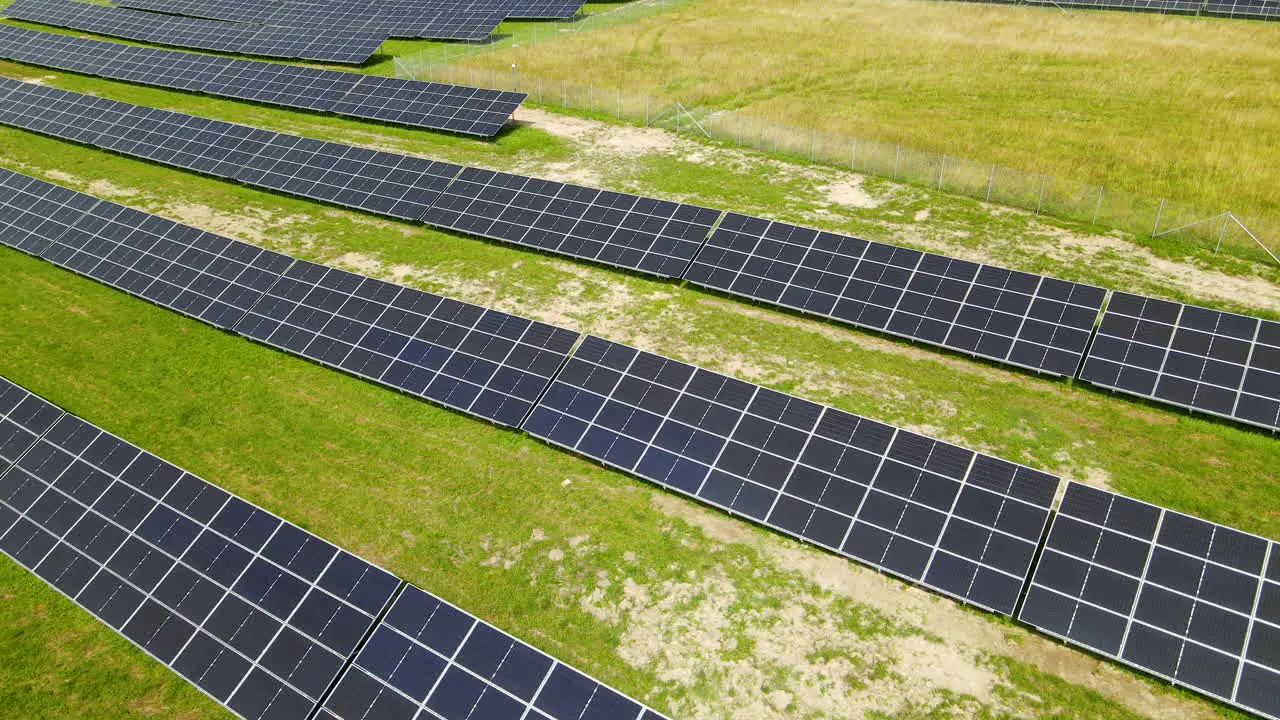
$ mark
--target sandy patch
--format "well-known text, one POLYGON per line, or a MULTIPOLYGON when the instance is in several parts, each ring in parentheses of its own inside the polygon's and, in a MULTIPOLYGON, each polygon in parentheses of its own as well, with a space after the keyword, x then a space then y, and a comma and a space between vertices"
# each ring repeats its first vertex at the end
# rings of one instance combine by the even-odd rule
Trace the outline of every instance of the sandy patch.
POLYGON ((871 209, 880 206, 882 201, 873 197, 863 188, 863 176, 843 173, 844 176, 829 184, 820 186, 818 189, 830 203, 862 209, 871 209))

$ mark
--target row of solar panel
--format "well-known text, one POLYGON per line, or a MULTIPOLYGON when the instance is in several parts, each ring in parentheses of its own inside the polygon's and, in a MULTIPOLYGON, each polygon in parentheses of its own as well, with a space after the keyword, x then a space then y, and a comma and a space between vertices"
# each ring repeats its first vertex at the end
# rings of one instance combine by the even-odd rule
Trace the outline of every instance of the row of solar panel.
POLYGON ((524 94, 314 68, 136 46, 0 25, 0 58, 108 78, 286 106, 487 137, 497 134, 525 98, 524 94))
POLYGON ((1048 6, 1063 8, 1123 10, 1131 11, 1187 15, 1199 15, 1264 20, 1280 20, 1280 3, 1275 0, 1245 0, 1241 2, 1204 0, 965 0, 1003 4, 1022 4, 1048 6))
POLYGON ((68 0, 16 0, 0 11, 10 18, 69 28, 129 39, 188 48, 262 56, 357 64, 363 63, 387 40, 387 35, 350 32, 344 29, 325 29, 254 25, 243 23, 172 16, 68 0))
POLYGON ((459 720, 470 718, 558 720, 659 720, 659 714, 469 614, 310 533, 103 430, 0 378, 0 550, 238 715, 251 720, 294 720, 318 716, 332 720, 440 718, 459 720))
POLYGON ((351 32, 401 37, 478 41, 486 39, 505 17, 500 11, 459 8, 429 7, 377 10, 366 5, 335 4, 319 5, 302 5, 262 2, 258 0, 117 0, 116 6, 192 17, 267 25, 307 28, 338 29, 351 32))
POLYGON ((1 122, 283 192, 598 262, 691 283, 1063 377, 1079 376, 1089 382, 1268 428, 1280 430, 1280 326, 1276 322, 1140 298, 1141 302, 1166 308, 1154 322, 1165 330, 1150 331, 1153 320, 1135 321, 1129 296, 1120 292, 1093 334, 1106 294, 1105 289, 806 228, 677 203, 368 150, 141 107, 0 78, 1 122))
POLYGON ((486 39, 505 18, 567 19, 575 16, 583 4, 583 0, 504 0, 500 2, 448 3, 437 0, 411 0, 400 2, 346 0, 328 3, 262 2, 255 0, 115 0, 117 6, 193 17, 280 26, 344 29, 357 32, 385 34, 391 37, 409 37, 477 41, 486 39))
MULTIPOLYGON (((1012 616, 1033 567, 1035 574, 1018 617, 1028 624, 1255 712, 1280 718, 1280 654, 1280 555, 1262 538, 1072 483, 1040 557, 1034 561, 1060 481, 1055 476, 590 335, 571 353, 576 333, 542 325, 533 343, 529 321, 278 255, 7 171, 0 179, 9 202, 0 207, 0 241, 189 315, 501 423, 943 593, 1012 616), (501 397, 522 382, 528 392, 501 397)), ((357 662, 348 713, 383 702, 409 708, 393 717, 411 717, 427 688, 388 695, 375 678, 395 679, 393 658, 405 657, 420 632, 401 629, 373 643, 383 661, 357 662)), ((0 457, 21 435, 0 421, 0 457)))

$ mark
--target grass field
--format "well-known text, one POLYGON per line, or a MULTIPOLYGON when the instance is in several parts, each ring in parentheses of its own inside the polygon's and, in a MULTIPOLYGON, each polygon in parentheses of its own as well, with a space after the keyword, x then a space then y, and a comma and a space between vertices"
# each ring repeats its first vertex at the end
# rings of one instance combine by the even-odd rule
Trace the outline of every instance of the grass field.
POLYGON ((465 65, 505 71, 514 61, 528 77, 586 84, 747 113, 786 124, 878 140, 1116 188, 1274 219, 1280 218, 1280 202, 1272 190, 1280 184, 1280 115, 1272 110, 1280 104, 1280 27, 1273 23, 1185 18, 1136 13, 1079 11, 910 0, 845 0, 801 5, 783 0, 700 0, 657 17, 465 60, 465 65))
MULTIPOLYGON (((0 373, 98 424, 369 558, 679 718, 1180 718, 1243 717, 1003 622, 741 522, 531 440, 220 332, 0 247, 0 373)), ((0 164, 274 249, 609 337, 1259 533, 1280 538, 1275 438, 1230 425, 641 277, 265 192, 0 127, 0 164)), ((851 208, 832 201, 827 185, 853 181, 835 173, 799 169, 693 144, 638 148, 599 128, 580 138, 521 126, 490 143, 73 76, 0 62, 0 73, 125 100, 303 134, 533 174, 589 176, 591 182, 858 233, 1053 274, 1279 317, 1274 270, 1164 242, 1144 249, 1023 214, 878 181, 861 185, 878 203, 851 208)), ((26 717, 226 717, 224 712, 28 574, 0 562, 0 706, 26 717)))

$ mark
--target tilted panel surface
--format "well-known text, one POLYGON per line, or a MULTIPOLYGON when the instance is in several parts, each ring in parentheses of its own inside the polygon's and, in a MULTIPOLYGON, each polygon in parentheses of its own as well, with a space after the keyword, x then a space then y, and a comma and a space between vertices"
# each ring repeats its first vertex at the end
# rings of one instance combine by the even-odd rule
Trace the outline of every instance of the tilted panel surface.
POLYGON ((484 136, 496 135, 527 95, 523 94, 376 76, 293 65, 198 54, 176 50, 142 47, 0 25, 0 58, 115 79, 267 103, 379 120, 386 122, 484 136))
POLYGON ((1280 552, 1270 540, 1072 481, 1055 518, 1018 619, 1041 630, 1208 695, 1269 717, 1280 717, 1280 552))
POLYGON ((730 213, 723 219, 684 277, 689 282, 726 292, 1060 376, 1075 375, 1106 293, 1103 289, 798 226, 730 213))
POLYGON ((54 425, 63 414, 61 409, 0 376, 0 477, 46 432, 54 425))
POLYGON ((1024 584, 1059 481, 1054 476, 746 382, 589 335, 521 427, 536 436, 939 591, 1010 616, 1024 584))
POLYGON ((103 200, 49 246, 41 256, 56 264, 223 329, 231 329, 293 262, 292 258, 103 200))
POLYGON ((666 277, 680 277, 721 212, 689 205, 467 167, 421 220, 429 224, 666 277))
POLYGON ((467 303, 298 260, 235 330, 241 334, 424 398, 505 425, 518 426, 577 340, 577 333, 467 303))
POLYGON ((64 415, 0 480, 0 550, 243 718, 269 720, 308 717, 401 584, 394 576, 74 416, 64 415))
POLYGON ((0 167, 0 243, 33 255, 40 255, 57 238, 98 203, 98 199, 0 167))
POLYGON ((0 12, 11 18, 137 40, 190 48, 266 56, 359 64, 369 58, 386 39, 385 35, 358 34, 349 32, 269 26, 166 15, 67 0, 17 0, 0 12))
POLYGON ((1116 291, 1110 301, 1079 377, 1087 382, 1175 405, 1245 422, 1273 430, 1280 429, 1280 326, 1278 322, 1116 291))
POLYGON ((383 720, 575 720, 664 720, 660 714, 411 584, 405 588, 326 703, 320 720, 361 720, 368 717, 383 720))

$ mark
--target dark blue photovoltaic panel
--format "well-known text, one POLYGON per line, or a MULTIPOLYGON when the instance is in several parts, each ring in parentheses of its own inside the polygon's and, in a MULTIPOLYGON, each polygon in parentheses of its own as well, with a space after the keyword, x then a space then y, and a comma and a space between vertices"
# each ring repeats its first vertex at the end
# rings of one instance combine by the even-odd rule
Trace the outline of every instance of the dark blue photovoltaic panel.
MULTIPOLYGON (((1192 0, 1024 0, 1020 4, 1044 6, 1057 10, 1066 8, 1112 10, 1184 15, 1201 15, 1261 20, 1280 20, 1280 3, 1275 0, 1212 1, 1192 0)), ((994 2, 1009 2, 1012 0, 975 0, 994 2)))
POLYGON ((1006 615, 1012 614, 1027 576, 1059 482, 1055 476, 589 335, 521 427, 538 437, 931 588, 1006 615))
POLYGON ((412 585, 407 585, 327 701, 319 717, 328 720, 406 720, 434 718, 504 720, 662 720, 663 716, 467 613, 412 585))
POLYGON ((1280 323, 1247 316, 1116 291, 1111 299, 1079 377, 1087 382, 1163 402, 1216 415, 1275 430, 1280 429, 1280 323))
POLYGON ((68 0, 16 0, 0 12, 11 18, 165 45, 264 56, 359 64, 368 59, 387 38, 387 34, 370 34, 345 31, 292 28, 172 16, 68 0))
POLYGON ((796 226, 730 213, 722 220, 683 278, 695 284, 790 308, 1055 375, 1074 376, 1105 296, 1105 289, 796 226))
POLYGON ((241 334, 444 405, 485 418, 502 425, 518 426, 577 341, 575 332, 417 290, 298 260, 235 330, 241 334))
MULTIPOLYGON (((0 550, 242 717, 263 720, 308 717, 401 584, 396 577, 76 417, 62 414, 46 403, 34 411, 28 400, 7 413, 32 437, 45 433, 0 480, 0 550), (62 416, 49 428, 50 414, 62 416)), ((0 410, 13 397, 14 389, 0 390, 0 410)))
POLYGON ((49 246, 40 256, 58 265, 230 331, 293 262, 292 258, 102 200, 49 246))
POLYGON ((299 66, 136 46, 0 25, 0 58, 98 76, 272 104, 328 112, 401 124, 491 137, 501 129, 527 94, 376 76, 299 66))
POLYGON ((1045 632, 1263 716, 1280 718, 1280 555, 1275 543, 1267 539, 1072 481, 1068 486, 1018 619, 1045 632))
POLYGON ((0 167, 0 243, 33 255, 39 255, 47 249, 52 242, 99 202, 98 199, 24 175, 0 167))
MULTIPOLYGON (((0 377, 0 477, 62 416, 63 411, 50 403, 5 379, 0 377)), ((7 528, 0 527, 0 532, 7 528)))
POLYGON ((465 168, 421 219, 427 224, 635 270, 663 277, 680 277, 692 261, 721 212, 700 207, 475 168, 465 168))

